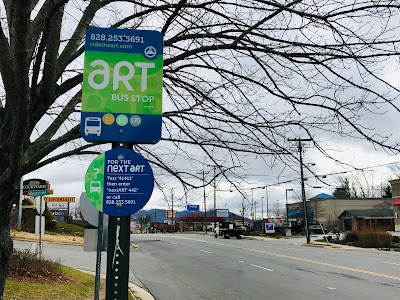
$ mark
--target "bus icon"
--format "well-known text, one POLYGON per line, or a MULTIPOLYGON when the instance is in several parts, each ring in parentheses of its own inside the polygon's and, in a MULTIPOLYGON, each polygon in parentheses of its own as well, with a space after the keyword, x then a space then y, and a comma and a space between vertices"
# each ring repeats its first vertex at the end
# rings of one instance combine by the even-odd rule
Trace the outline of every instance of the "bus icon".
POLYGON ((90 187, 89 189, 90 193, 97 192, 97 193, 101 193, 101 182, 99 181, 91 181, 90 183, 90 187))
POLYGON ((84 131, 86 136, 90 134, 95 134, 98 136, 102 135, 101 134, 101 118, 97 117, 86 117, 85 120, 84 131))

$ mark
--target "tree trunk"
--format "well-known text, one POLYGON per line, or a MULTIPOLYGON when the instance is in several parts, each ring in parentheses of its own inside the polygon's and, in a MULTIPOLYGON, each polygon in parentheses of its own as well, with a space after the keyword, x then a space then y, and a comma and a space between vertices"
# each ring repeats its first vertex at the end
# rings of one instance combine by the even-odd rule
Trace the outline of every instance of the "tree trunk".
POLYGON ((14 203, 13 198, 14 194, 12 188, 9 188, 0 194, 0 300, 3 300, 3 295, 8 268, 9 262, 13 249, 13 243, 10 234, 10 219, 12 203, 14 203))

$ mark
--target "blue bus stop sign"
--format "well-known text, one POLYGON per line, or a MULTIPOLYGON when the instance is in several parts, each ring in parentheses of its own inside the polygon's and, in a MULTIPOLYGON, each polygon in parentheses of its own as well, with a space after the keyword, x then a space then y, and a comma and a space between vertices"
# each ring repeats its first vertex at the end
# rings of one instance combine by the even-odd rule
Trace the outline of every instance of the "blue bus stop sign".
POLYGON ((106 214, 112 216, 128 216, 138 211, 145 206, 152 194, 154 186, 154 178, 152 170, 148 162, 139 154, 131 150, 122 148, 116 148, 101 154, 92 161, 86 173, 85 180, 85 188, 87 196, 94 207, 106 214))

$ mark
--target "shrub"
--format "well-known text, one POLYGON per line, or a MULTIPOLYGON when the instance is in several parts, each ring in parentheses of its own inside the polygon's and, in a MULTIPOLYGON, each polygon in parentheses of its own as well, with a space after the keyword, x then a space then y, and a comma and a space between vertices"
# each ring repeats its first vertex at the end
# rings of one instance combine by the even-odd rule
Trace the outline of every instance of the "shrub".
POLYGON ((353 231, 349 231, 345 233, 345 241, 348 242, 354 242, 358 241, 359 238, 358 233, 359 232, 353 231))
POLYGON ((84 230, 85 228, 82 227, 77 225, 65 223, 63 222, 57 222, 54 227, 49 229, 48 231, 58 233, 70 235, 79 236, 83 236, 84 230))
POLYGON ((9 269, 9 276, 20 277, 28 277, 32 278, 47 277, 62 276, 61 264, 57 262, 52 261, 43 259, 39 259, 35 253, 32 253, 27 250, 23 251, 18 251, 14 250, 10 260, 9 269))
POLYGON ((394 243, 400 243, 400 237, 398 236, 393 236, 392 241, 394 243))
POLYGON ((382 247, 386 248, 391 246, 392 240, 392 235, 386 232, 387 231, 367 230, 363 230, 365 231, 360 231, 358 234, 358 240, 359 244, 361 247, 372 248, 382 248, 382 247))

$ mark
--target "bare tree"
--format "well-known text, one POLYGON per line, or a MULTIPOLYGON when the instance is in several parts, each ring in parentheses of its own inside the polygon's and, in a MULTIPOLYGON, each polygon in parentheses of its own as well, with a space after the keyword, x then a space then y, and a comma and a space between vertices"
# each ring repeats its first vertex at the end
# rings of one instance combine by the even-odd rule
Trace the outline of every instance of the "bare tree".
MULTIPOLYGON (((0 101, 0 300, 3 292, 12 245, 9 222, 11 208, 18 198, 18 183, 22 175, 60 159, 74 155, 94 154, 102 150, 96 145, 82 142, 79 137, 79 117, 81 94, 83 42, 86 29, 91 26, 157 29, 165 36, 164 89, 166 102, 163 114, 164 129, 161 143, 154 145, 137 145, 133 147, 150 161, 156 171, 156 175, 173 174, 186 188, 201 185, 199 176, 183 170, 177 170, 173 159, 188 160, 193 167, 203 165, 204 161, 222 171, 244 164, 250 152, 264 158, 271 155, 282 162, 297 161, 296 154, 290 154, 287 137, 295 135, 313 139, 314 145, 329 157, 319 142, 318 135, 329 136, 335 134, 367 140, 393 153, 398 153, 399 144, 374 131, 365 115, 377 114, 377 118, 388 110, 399 113, 394 101, 399 97, 399 90, 384 79, 381 69, 386 61, 398 55, 399 37, 397 29, 399 8, 398 2, 390 0, 361 1, 307 0, 280 1, 246 0, 115 1, 108 0, 75 1, 61 0, 4 0, 0 10, 0 70, 2 82, 0 101), (123 8, 117 5, 124 1, 123 8)), ((163 181, 157 182, 162 189, 163 181)))

